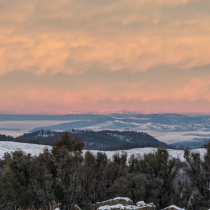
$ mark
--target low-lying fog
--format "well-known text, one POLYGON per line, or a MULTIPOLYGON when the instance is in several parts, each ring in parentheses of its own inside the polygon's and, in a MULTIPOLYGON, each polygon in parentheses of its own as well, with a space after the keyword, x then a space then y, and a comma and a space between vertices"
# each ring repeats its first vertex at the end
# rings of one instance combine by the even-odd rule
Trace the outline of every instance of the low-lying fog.
POLYGON ((144 131, 146 132, 150 135, 154 136, 156 138, 161 141, 169 144, 181 141, 196 141, 196 139, 201 138, 209 138, 210 140, 210 132, 199 131, 189 132, 190 131, 184 132, 160 132, 148 131, 144 131))

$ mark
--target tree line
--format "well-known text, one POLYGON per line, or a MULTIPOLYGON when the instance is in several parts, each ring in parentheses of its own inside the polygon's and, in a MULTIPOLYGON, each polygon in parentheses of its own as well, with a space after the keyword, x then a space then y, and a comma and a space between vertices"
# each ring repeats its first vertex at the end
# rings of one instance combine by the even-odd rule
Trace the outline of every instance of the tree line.
POLYGON ((156 206, 158 210, 173 204, 186 209, 203 210, 210 208, 210 143, 206 145, 206 153, 204 157, 189 150, 185 150, 185 161, 183 162, 178 158, 172 158, 166 149, 162 148, 158 148, 156 152, 139 157, 131 156, 128 160, 127 153, 118 154, 117 152, 110 160, 104 152, 99 152, 95 156, 89 151, 83 154, 84 142, 76 136, 71 138, 67 132, 62 135, 61 139, 55 142, 52 150, 45 149, 39 156, 34 157, 21 151, 16 151, 11 154, 5 153, 3 158, 0 161, 0 209, 12 210, 15 209, 49 209, 49 205, 57 205, 63 210, 67 210, 72 209, 75 204, 86 210, 90 209, 92 204, 119 196, 124 197, 128 197, 135 202, 142 200, 148 203, 153 202, 156 206))

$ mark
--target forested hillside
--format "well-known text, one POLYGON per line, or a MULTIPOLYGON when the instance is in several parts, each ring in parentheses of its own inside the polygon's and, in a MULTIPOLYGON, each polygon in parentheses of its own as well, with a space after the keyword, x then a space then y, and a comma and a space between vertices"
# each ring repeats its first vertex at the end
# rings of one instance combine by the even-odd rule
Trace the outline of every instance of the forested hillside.
MULTIPOLYGON (((162 146, 168 148, 169 146, 165 143, 159 141, 153 137, 144 132, 126 131, 114 131, 108 130, 100 131, 78 130, 72 130, 68 132, 70 136, 74 137, 76 136, 84 140, 85 144, 85 149, 96 150, 109 150, 126 149, 146 147, 157 147, 162 146)), ((53 145, 53 143, 61 137, 64 132, 48 131, 40 130, 34 132, 25 134, 21 136, 15 138, 2 136, 2 138, 0 134, 0 139, 3 141, 7 140, 27 143, 31 143, 49 145, 53 145)))

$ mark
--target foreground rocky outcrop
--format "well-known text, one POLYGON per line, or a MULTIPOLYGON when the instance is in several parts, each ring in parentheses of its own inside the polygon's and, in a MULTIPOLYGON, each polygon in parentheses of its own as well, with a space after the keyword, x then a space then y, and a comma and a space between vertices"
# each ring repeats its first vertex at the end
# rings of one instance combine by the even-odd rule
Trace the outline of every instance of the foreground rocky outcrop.
POLYGON ((92 210, 97 210, 101 207, 103 206, 107 206, 108 209, 108 206, 113 206, 121 204, 123 206, 134 205, 133 201, 131 199, 124 197, 116 197, 118 198, 111 199, 106 201, 100 202, 97 203, 92 206, 92 210))
POLYGON ((147 204, 143 201, 138 202, 135 206, 134 203, 131 199, 124 197, 118 197, 116 198, 102 202, 97 203, 93 205, 92 210, 155 210, 155 205, 153 203, 147 204))
MULTIPOLYGON (((134 203, 131 199, 124 197, 116 197, 118 198, 111 199, 103 202, 99 202, 95 204, 92 206, 92 210, 156 210, 156 206, 152 203, 150 203, 148 204, 143 201, 140 201, 135 204, 137 205, 134 205, 134 203)), ((186 210, 173 205, 163 209, 164 210, 186 210)), ((75 210, 79 210, 81 209, 76 209, 75 207, 75 210)))

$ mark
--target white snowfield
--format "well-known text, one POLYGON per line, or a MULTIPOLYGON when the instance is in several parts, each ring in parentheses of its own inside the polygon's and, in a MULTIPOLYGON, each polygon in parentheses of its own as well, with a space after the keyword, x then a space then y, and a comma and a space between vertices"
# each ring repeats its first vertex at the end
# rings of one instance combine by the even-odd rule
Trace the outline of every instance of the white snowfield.
POLYGON ((32 154, 34 156, 36 156, 43 152, 44 148, 48 148, 51 149, 51 146, 41 145, 36 144, 22 143, 6 141, 0 141, 0 158, 2 158, 6 152, 11 153, 15 151, 20 150, 24 151, 24 152, 32 154))
MULTIPOLYGON (((36 156, 43 152, 44 149, 47 148, 50 150, 52 148, 51 146, 34 144, 24 143, 13 142, 7 141, 0 141, 0 158, 2 158, 6 152, 11 153, 15 151, 20 150, 24 151, 25 153, 29 153, 33 155, 34 156, 36 156)), ((128 160, 130 156, 133 155, 136 157, 141 156, 145 155, 144 154, 153 153, 158 149, 154 148, 136 148, 136 149, 112 151, 105 151, 105 152, 110 160, 114 154, 119 153, 119 154, 124 153, 126 152, 128 156, 128 160)), ((171 157, 180 158, 180 160, 184 161, 184 151, 182 150, 178 150, 168 149, 169 153, 171 157)), ((195 152, 199 152, 201 155, 203 157, 206 151, 205 149, 194 149, 193 151, 195 152)), ((96 150, 92 150, 89 152, 91 152, 95 155, 100 151, 96 150)), ((84 150, 83 153, 84 154, 87 150, 84 150)))
MULTIPOLYGON (((107 154, 108 158, 112 158, 113 155, 117 153, 121 154, 122 153, 127 153, 128 159, 133 155, 136 157, 140 156, 140 157, 146 154, 153 153, 158 149, 156 148, 147 147, 145 148, 139 148, 127 150, 109 151, 103 151, 107 154)), ((184 155, 184 150, 180 150, 168 149, 169 155, 172 157, 176 158, 180 158, 181 161, 183 161, 185 160, 184 155)), ((190 151, 199 152, 201 155, 202 158, 206 152, 206 150, 202 148, 200 149, 194 149, 190 151)), ((89 151, 96 155, 96 154, 100 151, 94 150, 89 151)))

